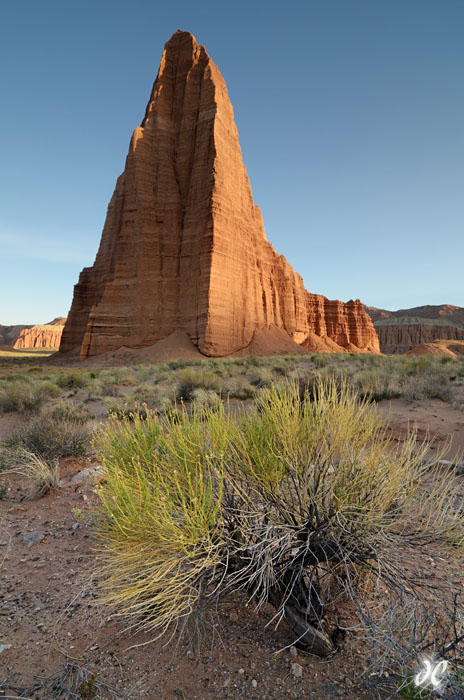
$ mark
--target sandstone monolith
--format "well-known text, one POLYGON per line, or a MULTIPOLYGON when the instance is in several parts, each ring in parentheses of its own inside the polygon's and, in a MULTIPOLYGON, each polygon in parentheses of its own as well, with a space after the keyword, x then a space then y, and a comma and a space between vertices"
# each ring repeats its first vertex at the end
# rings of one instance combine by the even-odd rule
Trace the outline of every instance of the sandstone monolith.
POLYGON ((298 346, 312 348, 316 335, 326 350, 379 352, 378 340, 371 321, 359 300, 343 303, 306 292, 302 278, 266 239, 261 213, 255 205, 243 161, 231 105, 224 80, 203 46, 189 32, 177 31, 166 45, 143 121, 133 133, 125 168, 118 180, 109 206, 101 241, 94 265, 83 270, 74 291, 74 298, 60 346, 61 353, 79 348, 81 359, 122 347, 148 347, 182 329, 203 355, 224 356, 252 346, 256 333, 260 333, 258 345, 267 337, 275 339, 280 331, 298 346))

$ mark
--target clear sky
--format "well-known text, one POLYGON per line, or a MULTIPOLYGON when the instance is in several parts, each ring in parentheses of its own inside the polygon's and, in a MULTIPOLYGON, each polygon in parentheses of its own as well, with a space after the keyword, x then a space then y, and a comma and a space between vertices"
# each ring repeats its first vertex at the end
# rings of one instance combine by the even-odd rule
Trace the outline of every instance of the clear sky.
POLYGON ((225 78, 234 109, 244 158, 256 202, 261 208, 268 238, 303 277, 307 290, 345 300, 358 297, 367 304, 394 309, 426 304, 464 304, 464 0, 443 0, 205 0, 0 0, 1 151, 0 161, 0 324, 45 322, 68 312, 80 268, 93 264, 115 179, 122 171, 132 131, 141 122, 165 42, 178 28, 191 31, 207 50, 225 78))

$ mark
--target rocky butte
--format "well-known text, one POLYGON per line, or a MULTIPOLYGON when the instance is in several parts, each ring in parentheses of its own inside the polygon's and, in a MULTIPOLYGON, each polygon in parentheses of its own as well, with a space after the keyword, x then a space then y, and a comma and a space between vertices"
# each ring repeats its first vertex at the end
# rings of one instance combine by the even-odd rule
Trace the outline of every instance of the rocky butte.
POLYGON ((151 346, 166 338, 182 339, 206 356, 223 356, 237 352, 266 354, 306 350, 379 352, 379 344, 372 322, 359 300, 344 303, 306 292, 301 278, 266 239, 260 208, 254 205, 251 189, 243 161, 231 105, 224 80, 203 46, 189 32, 177 31, 166 45, 142 124, 133 133, 125 168, 117 183, 109 207, 99 249, 94 265, 81 271, 60 346, 61 353, 79 349, 80 359, 124 347, 136 348, 151 346))
POLYGON ((38 324, 31 327, 22 329, 18 335, 13 345, 13 349, 44 348, 59 348, 66 318, 59 317, 47 324, 38 324))
POLYGON ((446 304, 435 306, 428 305, 391 312, 384 309, 366 306, 366 311, 370 315, 379 338, 380 348, 383 353, 390 354, 405 353, 418 346, 433 343, 440 340, 464 341, 464 309, 460 307, 446 304))

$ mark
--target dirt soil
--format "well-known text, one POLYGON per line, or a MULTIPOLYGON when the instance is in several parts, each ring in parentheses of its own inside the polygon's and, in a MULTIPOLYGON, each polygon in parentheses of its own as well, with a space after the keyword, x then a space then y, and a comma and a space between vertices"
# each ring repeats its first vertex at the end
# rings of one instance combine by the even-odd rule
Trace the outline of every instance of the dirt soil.
MULTIPOLYGON (((418 442, 428 438, 432 439, 438 450, 442 449, 449 441, 449 449, 444 458, 450 460, 459 462, 464 461, 464 412, 438 400, 431 400, 426 403, 409 403, 402 399, 397 399, 389 401, 383 401, 378 404, 381 413, 389 423, 391 435, 395 441, 399 442, 405 439, 409 429, 417 428, 418 442)), ((460 399, 462 392, 462 387, 459 387, 460 399)))

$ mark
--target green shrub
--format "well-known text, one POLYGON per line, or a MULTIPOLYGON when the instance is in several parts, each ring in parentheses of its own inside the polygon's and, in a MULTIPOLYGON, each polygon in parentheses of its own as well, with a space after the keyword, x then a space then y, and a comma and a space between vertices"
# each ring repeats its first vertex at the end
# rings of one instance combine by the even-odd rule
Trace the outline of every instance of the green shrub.
POLYGON ((226 397, 237 398, 243 400, 253 398, 255 391, 254 389, 245 377, 233 377, 226 380, 223 387, 223 392, 226 397))
POLYGON ((47 395, 47 391, 42 392, 39 384, 26 383, 22 382, 15 382, 8 385, 5 384, 0 390, 0 412, 12 412, 16 411, 22 413, 38 411, 43 404, 47 395))
POLYGON ((116 418, 120 420, 126 418, 131 421, 138 417, 144 420, 147 416, 147 405, 133 399, 128 397, 128 398, 110 402, 108 406, 108 416, 116 418))
POLYGON ((82 425, 89 421, 92 417, 92 416, 84 406, 77 406, 68 400, 64 399, 48 410, 47 415, 51 418, 61 421, 62 420, 78 425, 82 425))
POLYGON ((257 367, 254 371, 250 373, 249 378, 251 384, 256 387, 260 388, 267 387, 271 386, 275 379, 272 373, 272 371, 264 367, 257 367))
POLYGON ((57 383, 59 387, 68 389, 75 388, 81 388, 87 385, 88 380, 84 372, 77 370, 70 370, 60 373, 57 379, 57 383))
POLYGON ((179 373, 176 388, 176 396, 178 400, 192 400, 194 390, 200 388, 220 392, 222 387, 222 383, 220 379, 215 373, 204 370, 195 370, 190 368, 186 368, 179 373))
MULTIPOLYGON (((253 408, 237 418, 225 413, 221 402, 215 411, 181 410, 179 422, 148 414, 146 421, 111 422, 99 432, 94 445, 108 479, 98 489, 101 505, 97 531, 100 545, 97 573, 103 601, 137 627, 161 632, 196 612, 215 609, 215 601, 231 591, 243 591, 258 607, 269 602, 276 610, 276 619, 285 619, 298 643, 323 657, 336 651, 332 640, 340 606, 370 638, 373 651, 381 647, 383 670, 410 657, 411 646, 424 631, 414 609, 421 595, 406 568, 411 556, 422 557, 426 569, 430 543, 438 543, 444 552, 449 543, 464 548, 464 512, 457 496, 458 476, 430 483, 431 463, 424 460, 429 448, 426 443, 418 450, 414 433, 402 446, 390 441, 375 406, 360 400, 351 387, 328 380, 320 383, 312 401, 306 393, 300 401, 298 386, 262 389, 253 408), (377 589, 382 591, 381 605, 372 592, 377 589)), ((449 603, 445 591, 439 591, 432 604, 446 617, 449 603)))
POLYGON ((77 457, 87 454, 90 443, 90 434, 87 428, 75 420, 61 419, 46 414, 31 419, 26 425, 13 431, 4 441, 4 446, 12 453, 19 450, 26 450, 45 460, 51 460, 69 457, 77 457))
POLYGON ((167 365, 169 369, 177 370, 178 369, 183 369, 187 367, 187 363, 185 360, 181 359, 173 359, 168 361, 167 365))
POLYGON ((219 396, 215 391, 202 389, 203 388, 198 388, 193 390, 192 395, 192 399, 197 409, 202 410, 209 408, 213 409, 217 408, 221 400, 219 396))
POLYGON ((329 359, 327 355, 323 354, 315 354, 311 356, 312 361, 316 367, 321 368, 327 366, 329 363, 329 359))

